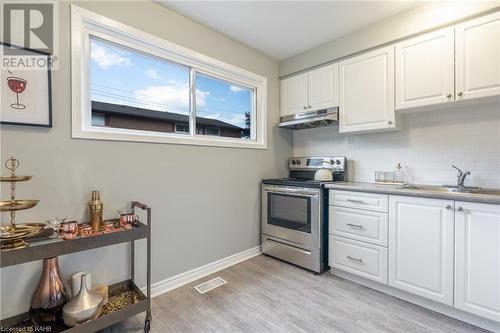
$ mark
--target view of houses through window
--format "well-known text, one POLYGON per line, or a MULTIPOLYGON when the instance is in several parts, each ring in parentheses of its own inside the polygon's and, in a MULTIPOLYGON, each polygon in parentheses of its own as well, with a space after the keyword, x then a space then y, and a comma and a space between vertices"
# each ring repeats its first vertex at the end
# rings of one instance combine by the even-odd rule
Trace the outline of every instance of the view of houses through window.
POLYGON ((182 135, 206 135, 245 139, 251 139, 252 117, 254 110, 255 90, 241 85, 195 71, 189 67, 95 38, 91 38, 91 84, 92 126, 108 127, 135 130, 161 132, 182 135), (190 130, 190 113, 195 112, 196 130, 190 130), (193 70, 195 89, 190 89, 190 77, 193 70), (191 105, 191 91, 195 91, 194 106, 191 105))

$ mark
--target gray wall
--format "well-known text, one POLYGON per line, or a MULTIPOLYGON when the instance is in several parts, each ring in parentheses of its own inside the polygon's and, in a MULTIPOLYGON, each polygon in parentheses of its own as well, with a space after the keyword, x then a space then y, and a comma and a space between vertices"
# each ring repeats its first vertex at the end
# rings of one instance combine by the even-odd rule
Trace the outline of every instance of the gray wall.
MULTIPOLYGON (((207 55, 268 77, 268 150, 258 150, 177 145, 81 140, 71 139, 70 98, 70 8, 67 2, 60 2, 60 58, 59 69, 53 72, 53 108, 54 126, 51 130, 12 126, 1 126, 1 161, 6 160, 12 153, 22 162, 19 173, 34 175, 32 182, 18 184, 18 198, 34 198, 42 200, 36 208, 18 214, 20 222, 40 221, 51 216, 64 216, 82 221, 87 219, 87 204, 91 190, 100 190, 105 204, 104 217, 113 217, 132 200, 138 200, 151 205, 153 213, 153 282, 162 280, 177 274, 259 245, 260 223, 260 200, 259 183, 261 178, 283 176, 286 171, 286 159, 291 153, 292 136, 289 131, 275 129, 279 116, 278 62, 216 32, 151 2, 89 2, 76 3, 85 8, 207 55)), ((62 273, 66 276, 83 269, 92 271, 94 283, 113 283, 127 277, 128 267, 125 245, 60 257, 62 273)), ((1 270, 1 317, 5 318, 28 309, 31 296, 40 275, 41 261, 1 270)), ((8 198, 8 189, 3 187, 2 198, 8 198)), ((2 214, 3 223, 8 223, 6 214, 2 214)))
POLYGON ((345 57, 371 48, 432 29, 469 17, 483 13, 487 11, 500 8, 498 1, 471 1, 467 2, 445 1, 432 2, 376 23, 348 35, 326 43, 280 62, 280 76, 284 76, 345 57))

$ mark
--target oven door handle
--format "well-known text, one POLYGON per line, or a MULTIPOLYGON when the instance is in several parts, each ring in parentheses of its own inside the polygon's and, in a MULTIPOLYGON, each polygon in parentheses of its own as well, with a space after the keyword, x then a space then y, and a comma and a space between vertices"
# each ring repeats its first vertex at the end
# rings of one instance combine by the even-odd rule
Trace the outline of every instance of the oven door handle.
POLYGON ((305 197, 316 197, 319 195, 317 194, 308 194, 300 192, 293 192, 275 191, 266 191, 269 193, 273 193, 289 195, 299 195, 305 197))
POLYGON ((290 195, 291 194, 295 194, 310 197, 315 197, 319 195, 318 191, 309 191, 300 189, 286 188, 275 188, 265 187, 264 190, 268 193, 273 193, 286 194, 290 195))

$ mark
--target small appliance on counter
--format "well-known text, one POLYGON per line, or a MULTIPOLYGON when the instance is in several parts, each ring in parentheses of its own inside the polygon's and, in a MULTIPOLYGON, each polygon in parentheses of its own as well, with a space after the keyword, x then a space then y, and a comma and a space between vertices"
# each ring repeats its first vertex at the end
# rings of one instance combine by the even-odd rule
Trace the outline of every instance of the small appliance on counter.
POLYGON ((324 186, 330 182, 346 181, 347 162, 345 157, 293 157, 289 159, 289 178, 267 179, 262 180, 262 253, 278 258, 319 273, 327 270, 328 200, 328 191, 324 186), (317 170, 321 170, 319 176, 317 170))

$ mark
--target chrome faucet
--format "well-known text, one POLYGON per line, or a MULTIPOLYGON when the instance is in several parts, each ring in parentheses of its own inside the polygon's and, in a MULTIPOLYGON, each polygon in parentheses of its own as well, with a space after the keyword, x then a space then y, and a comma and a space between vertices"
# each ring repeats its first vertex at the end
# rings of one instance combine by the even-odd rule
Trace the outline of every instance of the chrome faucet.
POLYGON ((458 171, 457 178, 457 185, 459 189, 461 189, 465 188, 464 183, 467 176, 471 174, 471 172, 469 171, 463 171, 459 168, 454 165, 451 166, 456 169, 458 171))

